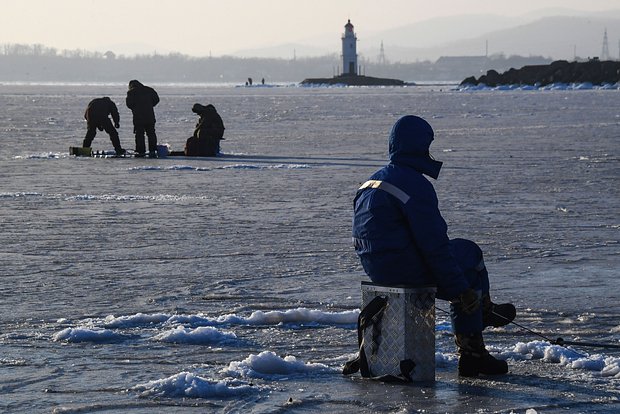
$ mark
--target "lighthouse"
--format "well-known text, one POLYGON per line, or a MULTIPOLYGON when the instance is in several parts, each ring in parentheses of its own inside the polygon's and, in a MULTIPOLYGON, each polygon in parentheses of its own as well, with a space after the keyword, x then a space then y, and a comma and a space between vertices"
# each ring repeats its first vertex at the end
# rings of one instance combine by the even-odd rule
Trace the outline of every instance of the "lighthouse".
POLYGON ((356 43, 357 39, 354 31, 354 27, 351 23, 350 18, 345 26, 345 32, 342 37, 342 52, 343 66, 342 75, 357 75, 357 62, 356 43))
MULTIPOLYGON (((339 75, 334 74, 333 78, 309 78, 305 79, 300 83, 303 85, 336 85, 359 86, 406 86, 404 81, 396 79, 380 78, 363 75, 358 72, 360 72, 357 60, 356 44, 357 40, 353 25, 349 19, 345 26, 345 31, 341 38, 342 40, 342 71, 339 75)), ((383 43, 382 45, 382 54, 383 52, 383 43)))

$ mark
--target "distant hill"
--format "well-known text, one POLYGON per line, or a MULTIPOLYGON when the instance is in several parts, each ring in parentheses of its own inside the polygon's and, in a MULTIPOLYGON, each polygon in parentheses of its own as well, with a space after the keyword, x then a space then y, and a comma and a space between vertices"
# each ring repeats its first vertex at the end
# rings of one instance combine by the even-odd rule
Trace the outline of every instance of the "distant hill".
POLYGON ((575 55, 585 57, 601 56, 604 32, 607 28, 609 50, 612 57, 618 58, 618 40, 620 36, 620 18, 553 17, 545 17, 531 23, 493 32, 471 39, 466 39, 441 46, 438 51, 443 55, 469 54, 481 49, 487 40, 489 44, 489 53, 497 53, 501 52, 508 55, 537 55, 550 56, 556 59, 572 59, 575 55))
MULTIPOLYGON (((486 14, 471 15, 436 18, 379 32, 367 32, 361 27, 356 26, 356 33, 358 37, 358 50, 360 54, 374 60, 379 52, 381 41, 392 50, 405 51, 407 55, 415 56, 420 51, 458 39, 474 37, 509 26, 515 26, 531 19, 525 18, 517 18, 486 14)), ((334 32, 332 36, 323 36, 307 39, 294 43, 281 44, 259 48, 238 50, 232 55, 243 57, 278 57, 287 58, 291 57, 294 51, 297 56, 320 56, 330 54, 340 54, 340 32, 334 32)), ((416 57, 405 59, 413 62, 416 57)))
MULTIPOLYGON (((378 59, 382 40, 386 58, 393 62, 412 62, 426 60, 434 61, 443 56, 485 55, 488 46, 488 54, 519 55, 523 56, 540 55, 555 59, 573 59, 575 55, 582 57, 592 57, 601 55, 604 29, 607 29, 609 49, 612 58, 618 58, 618 43, 620 39, 620 9, 585 15, 564 8, 544 12, 558 14, 550 17, 542 17, 532 14, 515 17, 505 17, 487 14, 465 15, 433 19, 379 32, 365 32, 363 27, 355 27, 359 39, 358 52, 361 57, 372 62, 378 59)), ((340 54, 340 33, 333 33, 333 42, 325 40, 325 36, 300 42, 255 49, 240 51, 238 56, 271 57, 290 58, 294 52, 298 56, 317 56, 331 54, 340 54)))
POLYGON ((466 39, 479 37, 491 32, 528 23, 532 19, 525 17, 510 17, 488 14, 473 14, 436 18, 375 33, 363 34, 363 27, 359 28, 358 38, 362 41, 359 46, 368 48, 372 45, 379 46, 382 41, 387 45, 401 47, 408 47, 416 49, 428 49, 452 42, 458 39, 466 39))

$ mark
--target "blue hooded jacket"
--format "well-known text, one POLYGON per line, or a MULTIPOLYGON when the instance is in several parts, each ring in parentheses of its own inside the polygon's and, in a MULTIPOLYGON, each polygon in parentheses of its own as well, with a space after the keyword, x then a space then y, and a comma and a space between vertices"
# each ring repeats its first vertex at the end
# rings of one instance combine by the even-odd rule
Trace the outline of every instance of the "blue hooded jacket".
POLYGON ((431 126, 422 118, 410 115, 399 118, 392 129, 389 140, 389 164, 373 174, 358 192, 354 201, 353 234, 354 247, 367 274, 373 282, 385 285, 414 285, 437 284, 437 297, 448 300, 453 299, 469 287, 465 276, 450 252, 446 224, 439 211, 437 196, 431 183, 423 174, 437 179, 442 163, 431 158, 429 148, 434 136, 431 126))

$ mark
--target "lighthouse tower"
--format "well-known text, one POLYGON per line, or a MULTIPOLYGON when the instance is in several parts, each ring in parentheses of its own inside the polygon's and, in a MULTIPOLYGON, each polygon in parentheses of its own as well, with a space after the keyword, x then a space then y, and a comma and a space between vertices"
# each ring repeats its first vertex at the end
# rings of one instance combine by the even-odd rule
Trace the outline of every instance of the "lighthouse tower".
POLYGON ((354 31, 354 27, 351 23, 350 18, 345 26, 345 32, 342 37, 342 48, 343 68, 342 75, 357 75, 357 62, 356 43, 357 39, 354 31))

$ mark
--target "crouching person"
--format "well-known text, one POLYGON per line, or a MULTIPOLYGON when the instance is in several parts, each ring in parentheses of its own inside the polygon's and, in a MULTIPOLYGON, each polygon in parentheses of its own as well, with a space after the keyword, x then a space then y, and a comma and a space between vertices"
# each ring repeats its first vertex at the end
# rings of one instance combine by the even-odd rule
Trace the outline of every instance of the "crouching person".
POLYGON ((185 148, 185 155, 190 156, 215 156, 219 154, 220 150, 220 141, 223 140, 223 135, 225 128, 222 120, 220 116, 217 112, 214 106, 210 104, 205 106, 197 103, 192 106, 192 112, 196 113, 200 117, 195 129, 193 136, 188 139, 185 148))
POLYGON ((96 135, 98 129, 106 132, 109 136, 117 155, 122 155, 127 152, 122 148, 117 130, 120 126, 120 116, 116 104, 108 97, 92 99, 87 106, 84 116, 87 122, 87 131, 83 143, 84 148, 90 147, 96 135), (111 123, 110 117, 111 115, 114 125, 111 123))
POLYGON ((393 127, 389 139, 389 163, 370 177, 359 189, 354 201, 353 234, 354 247, 364 269, 372 282, 383 285, 425 285, 432 284, 437 286, 437 298, 450 301, 451 319, 459 356, 458 371, 461 376, 471 377, 480 374, 492 375, 505 374, 508 370, 507 362, 492 357, 485 348, 482 333, 486 326, 504 326, 514 319, 516 312, 512 304, 494 305, 489 296, 489 280, 481 249, 474 242, 463 239, 448 239, 447 225, 440 213, 436 193, 431 183, 424 175, 437 179, 442 163, 430 157, 429 148, 434 138, 433 129, 424 119, 409 115, 398 120, 393 127))

